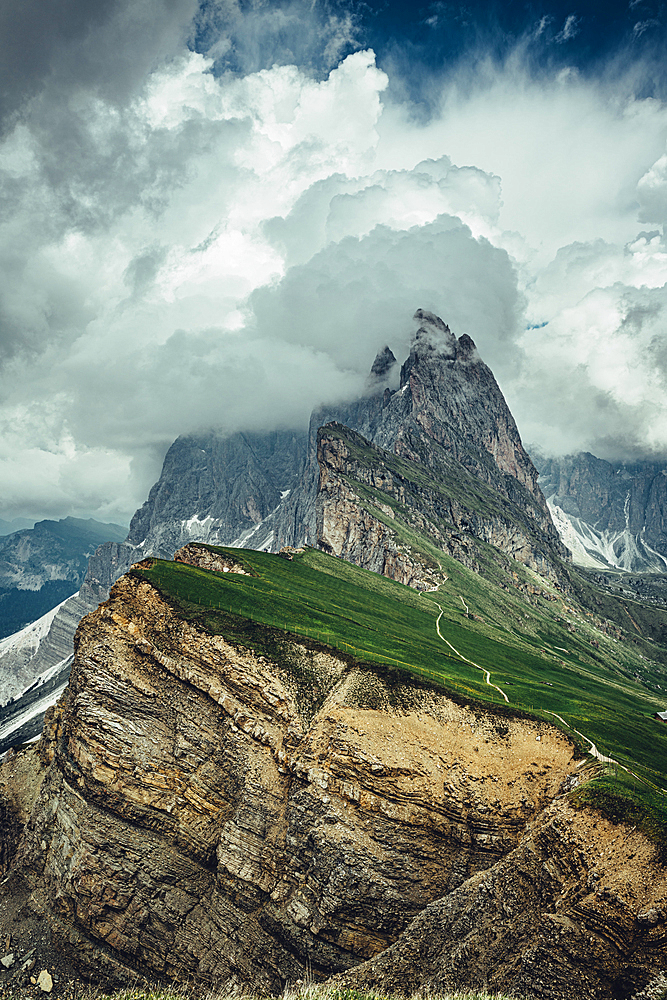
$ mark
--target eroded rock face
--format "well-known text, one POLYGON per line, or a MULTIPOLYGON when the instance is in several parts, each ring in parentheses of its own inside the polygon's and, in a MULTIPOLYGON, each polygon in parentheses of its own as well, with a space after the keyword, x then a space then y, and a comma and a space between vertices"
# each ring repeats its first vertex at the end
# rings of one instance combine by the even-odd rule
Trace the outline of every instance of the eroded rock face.
POLYGON ((169 559, 175 550, 192 539, 217 544, 232 544, 263 521, 280 504, 281 494, 296 485, 303 461, 306 434, 299 432, 236 433, 232 435, 211 432, 177 438, 167 453, 160 478, 151 490, 148 499, 133 517, 127 542, 135 546, 145 543, 145 553, 169 559))
POLYGON ((177 618, 151 585, 128 575, 115 585, 110 601, 80 623, 74 668, 66 698, 48 718, 40 749, 43 785, 22 837, 15 865, 32 887, 31 908, 43 914, 62 941, 75 945, 78 961, 95 973, 102 969, 122 980, 130 971, 219 985, 230 980, 272 990, 301 977, 307 966, 319 977, 351 968, 391 945, 423 909, 516 849, 528 825, 554 796, 573 766, 572 747, 562 733, 535 722, 476 713, 433 691, 353 667, 341 656, 293 640, 280 643, 269 658, 236 647, 177 618))
POLYGON ((667 569, 667 476, 664 462, 621 463, 604 461, 586 452, 557 459, 535 458, 540 474, 540 484, 553 510, 560 529, 575 553, 575 561, 584 566, 601 569, 612 567, 635 573, 665 574, 667 569))
POLYGON ((316 505, 316 534, 318 547, 339 557, 418 589, 428 589, 431 584, 429 568, 404 545, 399 544, 392 526, 397 510, 406 525, 427 535, 436 546, 469 568, 478 571, 474 538, 484 541, 548 578, 561 582, 553 557, 557 551, 562 557, 567 553, 521 508, 508 499, 494 493, 480 494, 481 487, 459 470, 451 472, 452 488, 445 478, 425 475, 416 463, 395 462, 392 456, 373 446, 359 435, 337 423, 322 427, 318 434, 319 481, 316 505), (367 509, 369 503, 384 515, 384 521, 367 509), (367 487, 374 491, 370 499, 367 487))
POLYGON ((587 812, 576 812, 561 798, 544 811, 515 850, 489 870, 476 875, 452 893, 428 906, 396 943, 379 956, 340 978, 350 987, 409 993, 419 988, 441 993, 454 987, 500 989, 513 995, 565 1000, 580 996, 592 1000, 619 1000, 630 997, 664 968, 667 933, 667 874, 654 846, 633 829, 617 826, 587 812))

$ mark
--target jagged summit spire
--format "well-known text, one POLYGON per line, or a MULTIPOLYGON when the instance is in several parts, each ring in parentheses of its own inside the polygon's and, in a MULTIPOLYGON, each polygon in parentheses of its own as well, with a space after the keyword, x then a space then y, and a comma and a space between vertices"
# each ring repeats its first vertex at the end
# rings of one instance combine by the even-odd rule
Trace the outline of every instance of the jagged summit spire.
POLYGON ((456 357, 458 361, 470 361, 479 360, 475 343, 469 335, 464 334, 457 340, 457 346, 456 357))
POLYGON ((430 311, 419 308, 414 314, 413 319, 420 324, 420 327, 426 327, 431 326, 448 335, 451 331, 445 322, 439 317, 430 311))
POLYGON ((454 358, 456 354, 456 338, 446 323, 439 317, 430 311, 418 309, 415 313, 413 318, 419 325, 413 337, 411 349, 411 357, 420 356, 430 352, 436 353, 446 358, 454 358))
POLYGON ((397 362, 397 360, 390 348, 386 345, 377 355, 370 370, 371 378, 380 380, 385 378, 397 362))
POLYGON ((426 359, 451 360, 457 358, 457 339, 448 326, 442 319, 433 313, 420 308, 415 313, 413 318, 419 325, 412 338, 409 356, 402 366, 400 374, 400 386, 404 387, 412 370, 417 363, 426 359))

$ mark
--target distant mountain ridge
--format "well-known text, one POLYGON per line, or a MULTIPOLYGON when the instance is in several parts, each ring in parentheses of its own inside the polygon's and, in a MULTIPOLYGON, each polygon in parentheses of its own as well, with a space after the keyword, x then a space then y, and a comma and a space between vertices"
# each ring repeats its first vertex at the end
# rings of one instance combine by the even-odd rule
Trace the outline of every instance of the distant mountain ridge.
POLYGON ((579 454, 553 459, 534 454, 533 460, 540 473, 539 481, 561 536, 572 552, 575 563, 589 569, 616 569, 631 573, 667 573, 667 465, 657 462, 625 463, 604 461, 585 451, 579 454))
POLYGON ((41 617, 79 589, 84 579, 89 558, 102 543, 108 540, 122 541, 127 530, 120 525, 68 517, 58 521, 43 520, 28 528, 0 537, 0 638, 11 635, 29 623, 41 617))

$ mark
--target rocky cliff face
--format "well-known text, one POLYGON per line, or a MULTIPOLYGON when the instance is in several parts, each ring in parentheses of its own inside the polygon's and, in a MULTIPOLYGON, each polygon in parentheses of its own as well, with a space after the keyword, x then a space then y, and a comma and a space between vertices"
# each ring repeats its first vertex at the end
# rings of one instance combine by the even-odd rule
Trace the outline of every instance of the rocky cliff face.
POLYGON ((305 434, 297 432, 278 432, 224 435, 212 431, 207 434, 179 438, 168 451, 159 480, 152 489, 146 502, 133 517, 127 542, 159 557, 170 559, 176 549, 191 540, 207 541, 211 544, 242 544, 248 541, 251 548, 271 546, 270 531, 262 530, 263 523, 296 484, 302 468, 305 446, 305 434))
MULTIPOLYGON (((54 593, 50 608, 78 589, 55 613, 36 622, 27 634, 13 635, 0 645, 0 703, 13 698, 21 699, 13 706, 0 707, 0 752, 17 741, 38 735, 46 707, 57 699, 67 679, 75 630, 80 619, 108 597, 110 586, 134 564, 150 553, 167 558, 190 540, 264 548, 272 546, 272 514, 299 479, 305 451, 305 435, 293 432, 225 435, 213 432, 178 439, 168 451, 160 478, 145 504, 134 514, 127 539, 122 528, 92 536, 89 523, 70 519, 60 523, 60 535, 70 526, 89 528, 84 545, 76 554, 76 575, 61 557, 58 572, 69 581, 54 593), (49 699, 45 702, 42 677, 49 676, 49 699), (58 670, 59 683, 52 682, 52 670, 58 670)), ((13 563, 20 557, 43 576, 58 559, 59 547, 48 532, 34 530, 0 542, 14 555, 13 563), (38 534, 44 543, 36 550, 38 534)), ((4 607, 0 582, 0 613, 4 607)))
MULTIPOLYGON (((551 546, 551 559, 567 558, 537 482, 538 474, 522 444, 517 427, 491 370, 481 360, 472 339, 464 335, 458 341, 440 318, 419 309, 414 317, 419 323, 408 358, 402 366, 396 387, 396 359, 388 347, 379 353, 372 368, 367 396, 344 406, 322 408, 312 414, 309 435, 309 453, 301 486, 286 500, 277 514, 276 538, 283 544, 314 544, 318 533, 316 508, 320 471, 317 455, 317 430, 325 424, 334 421, 360 433, 371 444, 428 468, 437 477, 448 476, 456 466, 470 483, 481 482, 494 492, 501 507, 508 501, 524 522, 527 518, 546 541, 545 555, 551 546)), ((521 549, 514 547, 513 557, 521 559, 521 549)))
POLYGON ((59 949, 65 949, 85 972, 123 982, 135 974, 206 984, 251 984, 255 990, 277 990, 310 970, 318 978, 360 967, 354 982, 389 981, 384 952, 390 946, 406 990, 422 968, 424 981, 492 981, 497 961, 504 988, 515 983, 543 997, 629 995, 602 992, 624 962, 626 981, 642 985, 654 975, 664 955, 667 881, 653 849, 639 834, 603 825, 590 813, 573 814, 561 794, 579 771, 571 743, 553 727, 510 713, 498 714, 449 699, 432 688, 357 666, 338 653, 291 636, 274 637, 274 656, 260 656, 183 620, 146 581, 127 575, 114 586, 110 600, 81 622, 69 689, 48 717, 40 747, 8 756, 0 772, 0 821, 7 833, 1 864, 10 877, 0 885, 0 934, 12 933, 18 948, 26 917, 39 918, 59 949))
POLYGON ((410 993, 419 989, 441 993, 453 988, 499 989, 518 996, 567 1000, 575 996, 595 1000, 619 1000, 632 996, 664 963, 667 914, 664 871, 650 845, 633 831, 574 810, 562 799, 554 801, 530 828, 517 848, 487 871, 476 875, 455 891, 425 908, 391 948, 339 979, 354 988, 410 993), (654 882, 656 870, 663 872, 654 882))
POLYGON ((566 560, 568 551, 553 540, 553 531, 544 531, 533 517, 529 503, 518 504, 482 484, 455 461, 440 461, 437 474, 427 473, 423 466, 372 446, 368 441, 338 424, 328 424, 318 432, 319 485, 316 506, 317 545, 325 551, 419 589, 428 589, 431 570, 437 568, 433 553, 428 554, 418 539, 428 539, 436 551, 449 554, 472 570, 481 571, 476 540, 485 542, 554 581, 561 580, 554 555, 566 560))
POLYGON ((107 598, 112 583, 136 561, 140 554, 133 547, 123 543, 105 542, 90 556, 85 579, 78 592, 19 633, 0 641, 0 753, 15 743, 38 736, 46 709, 57 701, 67 682, 73 654, 73 639, 79 621, 107 598))
POLYGON ((613 568, 635 573, 667 573, 667 470, 664 463, 647 462, 632 464, 606 462, 586 452, 558 459, 545 459, 537 455, 535 460, 540 472, 540 484, 547 498, 563 540, 572 550, 575 562, 585 567, 601 569, 613 568))

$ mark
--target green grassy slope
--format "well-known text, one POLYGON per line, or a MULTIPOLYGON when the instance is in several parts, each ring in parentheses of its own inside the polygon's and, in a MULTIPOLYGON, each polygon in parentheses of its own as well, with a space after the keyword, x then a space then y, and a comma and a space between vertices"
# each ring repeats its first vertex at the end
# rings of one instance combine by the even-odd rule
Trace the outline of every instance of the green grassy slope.
POLYGON ((177 563, 155 560, 150 567, 135 567, 132 572, 152 582, 185 618, 196 620, 202 627, 262 652, 270 652, 271 635, 286 631, 339 650, 358 661, 405 670, 438 683, 461 698, 489 701, 506 710, 504 698, 485 683, 484 672, 455 654, 436 633, 436 621, 442 608, 440 632, 465 657, 491 673, 491 682, 506 691, 511 707, 553 720, 546 712, 555 712, 607 754, 628 765, 660 788, 667 787, 667 727, 649 717, 664 701, 631 678, 640 656, 634 647, 599 629, 594 619, 521 566, 520 572, 540 585, 543 598, 505 590, 439 552, 442 582, 437 592, 424 594, 309 548, 291 560, 251 550, 227 550, 255 575, 218 574, 177 563))

